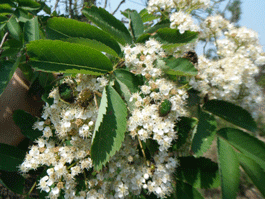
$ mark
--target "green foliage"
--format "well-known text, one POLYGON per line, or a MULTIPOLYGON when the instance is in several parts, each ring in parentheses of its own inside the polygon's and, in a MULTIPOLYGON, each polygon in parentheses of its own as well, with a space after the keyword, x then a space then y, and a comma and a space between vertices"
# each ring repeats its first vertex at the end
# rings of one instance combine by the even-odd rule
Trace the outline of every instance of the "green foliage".
POLYGON ((2 143, 0 143, 0 160, 1 158, 0 165, 0 170, 8 171, 9 172, 14 172, 18 171, 18 167, 23 161, 26 154, 26 151, 20 150, 19 148, 9 145, 2 143))
POLYGON ((28 138, 33 141, 35 140, 42 135, 42 132, 36 129, 37 130, 33 130, 32 128, 33 124, 37 121, 37 118, 26 112, 22 110, 18 109, 19 110, 15 110, 13 114, 13 119, 15 123, 21 130, 22 134, 26 136, 28 138))
POLYGON ((115 79, 115 86, 114 86, 117 91, 125 100, 130 110, 133 110, 134 106, 134 102, 132 101, 130 101, 131 95, 136 92, 139 91, 139 86, 142 85, 142 79, 130 72, 123 69, 118 69, 114 71, 115 79))
POLYGON ((204 104, 203 108, 208 111, 240 127, 250 131, 254 132, 257 130, 257 126, 255 122, 251 116, 249 112, 242 108, 229 102, 224 101, 220 100, 211 100, 204 104))
POLYGON ((185 76, 193 76, 197 75, 198 71, 197 70, 194 66, 188 59, 184 58, 176 58, 172 56, 173 57, 168 58, 164 58, 164 60, 166 63, 166 67, 164 68, 163 69, 165 73, 170 75, 185 76))
POLYGON ((112 156, 119 150, 121 146, 125 136, 127 116, 127 110, 125 104, 117 92, 110 86, 106 86, 104 90, 101 102, 94 132, 93 134, 91 150, 91 157, 93 161, 94 169, 98 171, 102 169, 102 167, 107 163, 111 156, 112 156))
POLYGON ((192 156, 189 156, 185 157, 181 157, 179 158, 179 162, 180 166, 176 169, 176 178, 191 185, 192 187, 197 188, 215 188, 219 186, 220 186, 220 181, 218 167, 217 163, 212 162, 211 160, 203 157, 197 158, 196 158, 192 156))
POLYGON ((19 21, 24 23, 31 19, 32 17, 33 16, 29 15, 28 11, 25 10, 21 8, 18 8, 16 9, 14 14, 15 14, 18 20, 19 21))
POLYGON ((38 17, 35 17, 25 23, 24 29, 25 41, 28 42, 38 40, 40 39, 40 33, 39 28, 38 17))
POLYGON ((76 43, 88 46, 89 47, 99 51, 102 52, 109 53, 107 54, 111 55, 115 57, 119 57, 119 55, 112 49, 106 45, 98 41, 85 38, 67 38, 69 39, 65 39, 63 40, 69 42, 73 43, 76 43))
POLYGON ((7 188, 14 192, 19 194, 23 194, 23 192, 25 184, 25 180, 21 175, 16 172, 13 172, 1 171, 0 182, 2 184, 7 188))
POLYGON ((167 19, 165 19, 157 23, 153 26, 146 29, 145 32, 146 33, 153 33, 160 29, 165 28, 169 28, 170 26, 170 21, 167 19))
POLYGON ((161 28, 157 30, 156 33, 153 37, 157 40, 164 44, 163 47, 165 49, 170 49, 185 45, 188 43, 190 43, 196 41, 198 37, 198 32, 187 31, 182 34, 180 33, 178 29, 165 28, 161 28))
POLYGON ((177 179, 176 188, 177 199, 203 199, 203 197, 199 191, 195 188, 189 184, 186 183, 178 180, 177 179))
MULTIPOLYGON (((125 69, 124 58, 120 45, 143 43, 152 38, 162 43, 165 50, 169 52, 173 51, 177 48, 197 40, 199 33, 190 31, 181 34, 178 29, 170 29, 170 20, 166 17, 161 15, 149 14, 145 8, 139 13, 129 9, 121 13, 130 20, 129 29, 112 15, 102 8, 92 7, 84 8, 82 12, 94 25, 62 17, 36 16, 39 11, 43 10, 50 15, 51 9, 43 2, 39 2, 32 0, 1 0, 0 5, 0 23, 1 38, 8 30, 9 34, 1 48, 0 75, 0 94, 2 94, 18 66, 31 84, 30 93, 38 92, 43 100, 51 105, 53 101, 48 96, 56 81, 54 74, 45 72, 62 73, 68 75, 81 73, 99 76, 106 74, 110 84, 104 88, 103 96, 99 95, 100 101, 96 102, 100 105, 92 139, 91 154, 95 171, 101 171, 115 153, 120 150, 127 130, 127 111, 134 111, 135 101, 130 101, 132 94, 140 91, 140 86, 147 82, 149 77, 135 74, 125 69), (47 32, 47 38, 52 40, 45 40, 47 32)), ((189 106, 198 105, 199 109, 198 119, 193 117, 182 117, 177 121, 174 130, 178 132, 178 138, 170 149, 175 154, 179 154, 183 148, 192 149, 193 156, 183 157, 179 157, 179 166, 176 170, 176 182, 172 182, 176 192, 167 198, 199 199, 203 198, 198 189, 216 188, 221 185, 222 191, 222 198, 232 199, 236 197, 239 184, 239 164, 265 197, 264 181, 265 177, 265 144, 256 138, 243 131, 245 129, 252 132, 256 132, 257 126, 250 114, 245 110, 229 102, 218 100, 210 100, 203 105, 204 111, 200 110, 200 99, 196 92, 189 90, 189 94, 194 95, 194 99, 189 99, 189 106), (217 136, 218 148, 218 164, 202 157, 198 158, 194 156, 202 156, 209 148, 215 136, 217 136), (217 124, 213 115, 218 116, 244 129, 222 128, 216 134, 217 124)), ((0 143, 0 157, 1 183, 13 191, 22 194, 24 185, 24 178, 16 173, 18 165, 22 163, 26 152, 15 147, 0 143)), ((198 71, 189 59, 169 56, 154 63, 166 74, 162 78, 168 78, 181 84, 188 83, 188 77, 197 75, 198 71)), ((15 110, 13 116, 16 125, 20 127, 23 134, 33 141, 42 135, 40 131, 31 129, 33 125, 38 119, 22 110, 15 110)), ((155 140, 149 138, 144 141, 139 140, 138 148, 139 154, 152 169, 154 157, 159 151, 159 143, 155 140)), ((71 86, 63 82, 59 87, 60 99, 71 104, 76 98, 71 86)), ((158 101, 158 113, 165 121, 172 107, 171 102, 166 97, 158 101)), ((231 20, 237 21, 239 10, 236 0, 232 2, 237 8, 228 7, 234 16, 231 20)), ((142 191, 141 198, 158 198, 153 193, 149 195, 146 191, 142 191)), ((68 146, 73 146, 68 139, 62 142, 68 146)), ((41 192, 40 197, 46 197, 47 193, 41 192)), ((78 176, 78 181, 82 181, 86 178, 78 176)), ((45 170, 40 176, 44 176, 47 174, 45 170)), ((79 188, 86 186, 83 182, 79 188)), ((53 16, 59 16, 54 11, 53 16)), ((155 103, 153 99, 150 104, 155 103)))
POLYGON ((151 21, 152 21, 159 18, 159 16, 154 16, 156 15, 150 14, 148 13, 147 8, 146 10, 145 8, 141 10, 139 14, 141 16, 143 24, 144 23, 151 21))
POLYGON ((7 28, 10 33, 12 37, 19 41, 20 39, 21 41, 21 36, 22 32, 21 28, 19 24, 14 16, 12 16, 7 23, 7 28))
POLYGON ((30 42, 27 46, 28 53, 30 57, 30 64, 36 69, 42 71, 52 72, 67 73, 81 73, 85 74, 98 75, 106 73, 112 70, 111 62, 107 57, 98 51, 87 46, 60 41, 44 40, 38 40, 36 41, 30 42))
POLYGON ((15 63, 14 63, 10 61, 6 61, 4 60, 0 62, 1 65, 0 70, 0 96, 1 96, 12 77, 14 73, 18 66, 20 59, 19 57, 15 63))
POLYGON ((180 117, 180 119, 176 124, 175 130, 178 132, 177 147, 178 149, 188 141, 188 138, 192 132, 193 129, 194 131, 196 126, 198 122, 199 121, 195 118, 183 117, 180 117))
POLYGON ((259 164, 258 164, 252 159, 248 157, 243 154, 239 153, 237 153, 239 161, 241 166, 253 182, 262 194, 264 198, 265 196, 265 191, 264 187, 265 181, 265 174, 264 169, 261 168, 259 164))
POLYGON ((199 120, 197 128, 197 130, 192 141, 192 151, 195 155, 196 156, 202 156, 210 147, 215 137, 217 125, 217 123, 214 117, 214 116, 200 110, 199 113, 199 120))
POLYGON ((236 197, 239 185, 240 172, 239 167, 239 161, 237 157, 237 155, 233 148, 225 141, 221 138, 218 138, 217 143, 218 151, 218 155, 220 171, 221 181, 222 195, 222 199, 235 199, 236 197))
MULTIPOLYGON (((74 39, 83 38, 85 38, 90 40, 95 43, 95 41, 98 41, 96 45, 100 44, 104 44, 114 50, 117 54, 121 54, 121 50, 120 47, 115 39, 114 39, 108 34, 96 27, 86 23, 77 21, 72 19, 68 19, 60 17, 56 17, 49 19, 47 25, 47 35, 49 39, 68 39, 72 38, 73 40, 68 40, 72 42, 74 39)), ((91 45, 95 48, 97 46, 93 45, 91 45)), ((85 44, 88 45, 88 43, 85 44)))
POLYGON ((132 29, 132 33, 136 41, 142 34, 143 34, 144 30, 143 22, 141 18, 141 17, 138 12, 134 10, 130 12, 129 11, 130 27, 132 29))
POLYGON ((29 10, 29 11, 33 10, 37 10, 39 9, 41 5, 35 1, 33 0, 17 0, 17 1, 19 5, 19 7, 23 8, 25 10, 29 10))
POLYGON ((239 151, 250 158, 254 160, 265 170, 265 143, 259 140, 253 136, 245 132, 238 129, 230 128, 222 128, 224 129, 220 129, 217 133, 221 138, 226 140, 229 144, 236 148, 239 151))
POLYGON ((13 10, 11 5, 6 3, 1 3, 0 6, 0 13, 6 15, 14 12, 13 11, 13 10))
POLYGON ((98 8, 94 6, 91 6, 93 7, 83 9, 82 12, 86 17, 99 27, 106 32, 107 32, 120 43, 123 45, 127 43, 132 43, 132 38, 129 32, 123 23, 115 18, 115 17, 102 8, 98 8))

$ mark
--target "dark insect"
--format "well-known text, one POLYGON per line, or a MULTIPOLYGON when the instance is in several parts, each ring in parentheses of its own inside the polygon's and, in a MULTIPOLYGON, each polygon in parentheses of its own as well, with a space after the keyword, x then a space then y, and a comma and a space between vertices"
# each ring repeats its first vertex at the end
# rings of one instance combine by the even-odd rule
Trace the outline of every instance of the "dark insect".
POLYGON ((198 57, 195 51, 189 51, 185 53, 183 57, 184 58, 188 59, 189 60, 194 64, 197 64, 198 62, 198 57))
POLYGON ((90 89, 85 89, 81 91, 78 97, 76 104, 84 108, 86 108, 92 100, 94 96, 93 90, 92 92, 90 89))
POLYGON ((160 104, 159 109, 159 115, 160 117, 164 117, 168 115, 171 110, 172 103, 168 100, 166 99, 160 104))
POLYGON ((70 103, 74 103, 75 98, 74 95, 73 88, 72 90, 71 86, 66 83, 64 83, 60 85, 59 88, 59 94, 61 99, 66 102, 70 103))

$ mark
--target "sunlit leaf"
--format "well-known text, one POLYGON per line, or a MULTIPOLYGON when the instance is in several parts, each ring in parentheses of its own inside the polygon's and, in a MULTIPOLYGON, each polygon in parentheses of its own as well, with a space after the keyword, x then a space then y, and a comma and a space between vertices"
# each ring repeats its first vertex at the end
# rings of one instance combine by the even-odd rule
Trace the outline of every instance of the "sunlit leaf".
POLYGON ((84 45, 71 43, 67 42, 52 40, 36 40, 38 41, 33 41, 27 44, 27 51, 30 58, 30 63, 34 68, 38 70, 50 72, 69 73, 79 73, 95 75, 100 75, 108 72, 112 70, 112 65, 109 59, 104 55, 100 52, 96 50, 84 45))
POLYGON ((99 27, 106 32, 107 32, 115 39, 123 45, 127 43, 132 43, 132 38, 129 32, 123 23, 117 19, 112 15, 102 8, 98 8, 95 6, 93 6, 89 8, 84 8, 82 11, 83 14, 95 24, 99 27))
POLYGON ((104 90, 99 109, 98 117, 96 123, 94 133, 92 139, 91 156, 95 170, 101 170, 104 165, 109 161, 110 157, 114 155, 120 148, 124 139, 127 125, 127 109, 125 104, 118 93, 110 86, 106 86, 104 90))
POLYGON ((248 130, 254 132, 257 130, 257 126, 255 122, 249 112, 248 112, 244 109, 236 105, 226 101, 220 100, 209 100, 208 102, 204 104, 203 108, 208 111, 240 127, 248 130))
POLYGON ((221 180, 222 196, 223 199, 235 199, 237 195, 237 193, 239 186, 240 171, 239 168, 239 161, 237 157, 237 155, 233 148, 225 141, 221 138, 218 138, 217 143, 218 152, 218 156, 220 171, 221 180))

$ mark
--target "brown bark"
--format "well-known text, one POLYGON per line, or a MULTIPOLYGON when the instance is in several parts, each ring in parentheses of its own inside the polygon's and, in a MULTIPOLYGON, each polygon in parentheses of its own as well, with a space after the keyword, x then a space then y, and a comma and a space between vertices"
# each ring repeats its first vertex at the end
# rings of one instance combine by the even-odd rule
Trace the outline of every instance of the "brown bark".
POLYGON ((39 111, 42 107, 43 103, 29 96, 28 97, 29 84, 23 76, 22 72, 18 69, 17 69, 8 85, 5 90, 0 97, 0 143, 3 143, 11 145, 16 145, 23 140, 24 136, 22 135, 19 127, 15 125, 12 117, 13 111, 18 110, 16 109, 21 109, 30 113, 33 115, 39 115, 39 111))

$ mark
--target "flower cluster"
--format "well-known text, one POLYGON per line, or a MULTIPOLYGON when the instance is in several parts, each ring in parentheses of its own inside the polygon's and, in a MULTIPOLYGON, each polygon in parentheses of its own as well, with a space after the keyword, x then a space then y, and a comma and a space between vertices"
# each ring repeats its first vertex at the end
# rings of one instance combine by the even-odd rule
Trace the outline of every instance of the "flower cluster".
POLYGON ((265 58, 261 46, 258 41, 258 34, 252 30, 242 27, 238 28, 229 23, 220 16, 216 16, 207 18, 204 23, 204 33, 216 37, 216 44, 218 59, 213 61, 201 56, 199 59, 198 69, 199 73, 197 77, 191 79, 190 83, 194 89, 199 90, 202 96, 209 95, 210 99, 217 99, 229 101, 239 105, 251 112, 253 117, 257 119, 261 114, 259 110, 259 105, 264 101, 264 97, 262 93, 262 89, 256 84, 254 77, 258 74, 259 70, 258 66, 265 64, 265 58), (218 37, 224 35, 223 39, 218 39, 218 37))
POLYGON ((213 37, 217 38, 221 36, 222 36, 222 31, 230 28, 233 26, 229 21, 225 19, 220 15, 215 15, 217 16, 210 16, 205 19, 200 25, 201 31, 202 29, 200 37, 202 38, 209 39, 213 37))
MULTIPOLYGON (((111 73, 100 77, 78 74, 76 76, 64 78, 57 87, 53 88, 49 96, 54 99, 52 104, 46 104, 43 110, 42 119, 34 124, 33 128, 40 130, 43 134, 30 149, 24 161, 20 166, 20 171, 24 173, 42 166, 46 166, 46 174, 39 179, 38 188, 42 191, 47 193, 47 198, 53 199, 58 197, 83 199, 88 198, 131 198, 144 192, 163 198, 169 196, 173 191, 173 176, 178 164, 176 152, 171 147, 178 137, 178 133, 175 125, 180 118, 189 114, 186 106, 187 96, 186 90, 179 86, 177 81, 170 80, 163 70, 167 67, 163 59, 169 57, 181 57, 184 53, 193 48, 195 44, 187 44, 176 48, 172 51, 165 51, 160 43, 154 39, 150 39, 143 44, 128 45, 123 47, 126 69, 132 73, 143 77, 143 83, 136 93, 132 93, 131 98, 126 100, 129 112, 125 138, 119 151, 112 157, 100 172, 93 172, 93 163, 91 157, 92 134, 94 130, 98 114, 99 103, 104 87, 113 83, 111 73), (150 144, 154 150, 146 154, 142 144, 144 143, 147 149, 150 144)), ((213 36, 216 40, 218 60, 210 60, 201 55, 197 65, 198 75, 190 80, 188 87, 192 87, 200 92, 203 98, 207 93, 211 99, 220 99, 236 103, 250 111, 255 119, 259 115, 257 104, 262 103, 264 99, 260 88, 255 84, 254 77, 258 72, 258 66, 265 63, 265 58, 256 33, 243 27, 238 29, 219 16, 207 18, 200 27, 204 33, 199 37, 209 39, 213 36), (217 39, 223 34, 225 38, 217 39)), ((148 12, 169 12, 175 9, 179 11, 170 15, 171 28, 177 28, 181 34, 188 30, 193 31, 198 31, 199 27, 195 25, 189 13, 192 9, 206 8, 209 4, 210 0, 192 0, 188 1, 180 0, 149 0, 148 12)))
POLYGON ((171 27, 173 29, 177 27, 179 30, 182 35, 186 30, 194 31, 198 31, 199 29, 200 28, 196 25, 195 25, 193 20, 191 16, 190 15, 185 13, 186 12, 178 11, 180 12, 176 12, 172 14, 171 13, 170 20, 170 29, 171 27))
POLYGON ((210 0, 188 0, 190 1, 184 0, 151 0, 148 2, 148 6, 147 9, 149 13, 164 11, 169 12, 173 9, 182 10, 186 10, 189 12, 196 9, 206 9, 210 4, 210 0))

